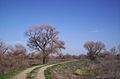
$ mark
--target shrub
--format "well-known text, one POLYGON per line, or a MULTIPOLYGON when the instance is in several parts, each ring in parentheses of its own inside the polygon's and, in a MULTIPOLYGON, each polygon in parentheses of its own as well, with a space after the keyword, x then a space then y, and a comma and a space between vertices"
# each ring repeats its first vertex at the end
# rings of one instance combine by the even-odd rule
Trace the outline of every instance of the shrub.
POLYGON ((82 76, 95 76, 96 74, 95 70, 87 68, 82 68, 80 69, 76 69, 74 73, 74 74, 82 76))

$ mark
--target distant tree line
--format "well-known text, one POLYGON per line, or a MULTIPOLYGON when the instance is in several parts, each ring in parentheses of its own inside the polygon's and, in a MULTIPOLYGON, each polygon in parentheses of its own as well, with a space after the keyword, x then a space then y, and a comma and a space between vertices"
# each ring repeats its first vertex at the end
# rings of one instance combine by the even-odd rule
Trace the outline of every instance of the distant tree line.
POLYGON ((102 57, 107 58, 111 58, 112 59, 113 58, 120 59, 120 45, 116 46, 118 47, 113 47, 109 50, 108 51, 105 47, 105 44, 104 43, 100 41, 95 41, 97 42, 93 41, 87 41, 84 45, 84 46, 88 52, 87 53, 87 57, 91 60, 96 60, 98 58, 102 57))

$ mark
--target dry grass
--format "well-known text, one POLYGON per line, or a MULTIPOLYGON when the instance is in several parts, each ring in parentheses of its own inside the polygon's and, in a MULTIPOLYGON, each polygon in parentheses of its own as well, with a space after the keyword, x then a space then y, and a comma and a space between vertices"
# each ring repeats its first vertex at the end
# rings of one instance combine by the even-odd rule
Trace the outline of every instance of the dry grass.
POLYGON ((53 79, 119 79, 120 77, 120 61, 118 60, 112 60, 114 61, 108 60, 101 59, 94 61, 86 60, 82 60, 71 62, 66 63, 57 65, 54 66, 49 68, 50 72, 50 73, 53 77, 53 79), (76 75, 75 73, 77 69, 82 69, 82 71, 80 75, 76 75), (86 72, 87 74, 87 75, 85 74, 86 72))

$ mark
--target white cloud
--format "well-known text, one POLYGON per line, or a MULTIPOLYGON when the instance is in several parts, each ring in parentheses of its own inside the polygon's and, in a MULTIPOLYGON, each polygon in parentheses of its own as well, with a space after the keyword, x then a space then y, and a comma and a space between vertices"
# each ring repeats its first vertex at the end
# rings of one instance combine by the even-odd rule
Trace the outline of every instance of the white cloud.
POLYGON ((98 33, 103 31, 99 30, 91 30, 93 31, 88 31, 92 33, 98 33))

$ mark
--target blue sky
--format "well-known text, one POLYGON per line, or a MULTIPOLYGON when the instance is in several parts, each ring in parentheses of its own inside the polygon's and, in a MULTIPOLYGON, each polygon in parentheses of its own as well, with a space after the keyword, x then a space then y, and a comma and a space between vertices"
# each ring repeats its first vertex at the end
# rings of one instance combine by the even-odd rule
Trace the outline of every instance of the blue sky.
POLYGON ((83 47, 84 43, 88 40, 98 40, 103 41, 106 45, 107 48, 110 48, 119 44, 120 42, 120 0, 0 0, 0 38, 11 44, 14 44, 18 42, 23 43, 21 44, 26 45, 26 36, 25 38, 24 33, 31 25, 49 23, 55 26, 60 33, 59 38, 65 41, 66 45, 65 44, 66 48, 67 49, 62 52, 67 52, 73 54, 79 54, 85 51, 83 47))

